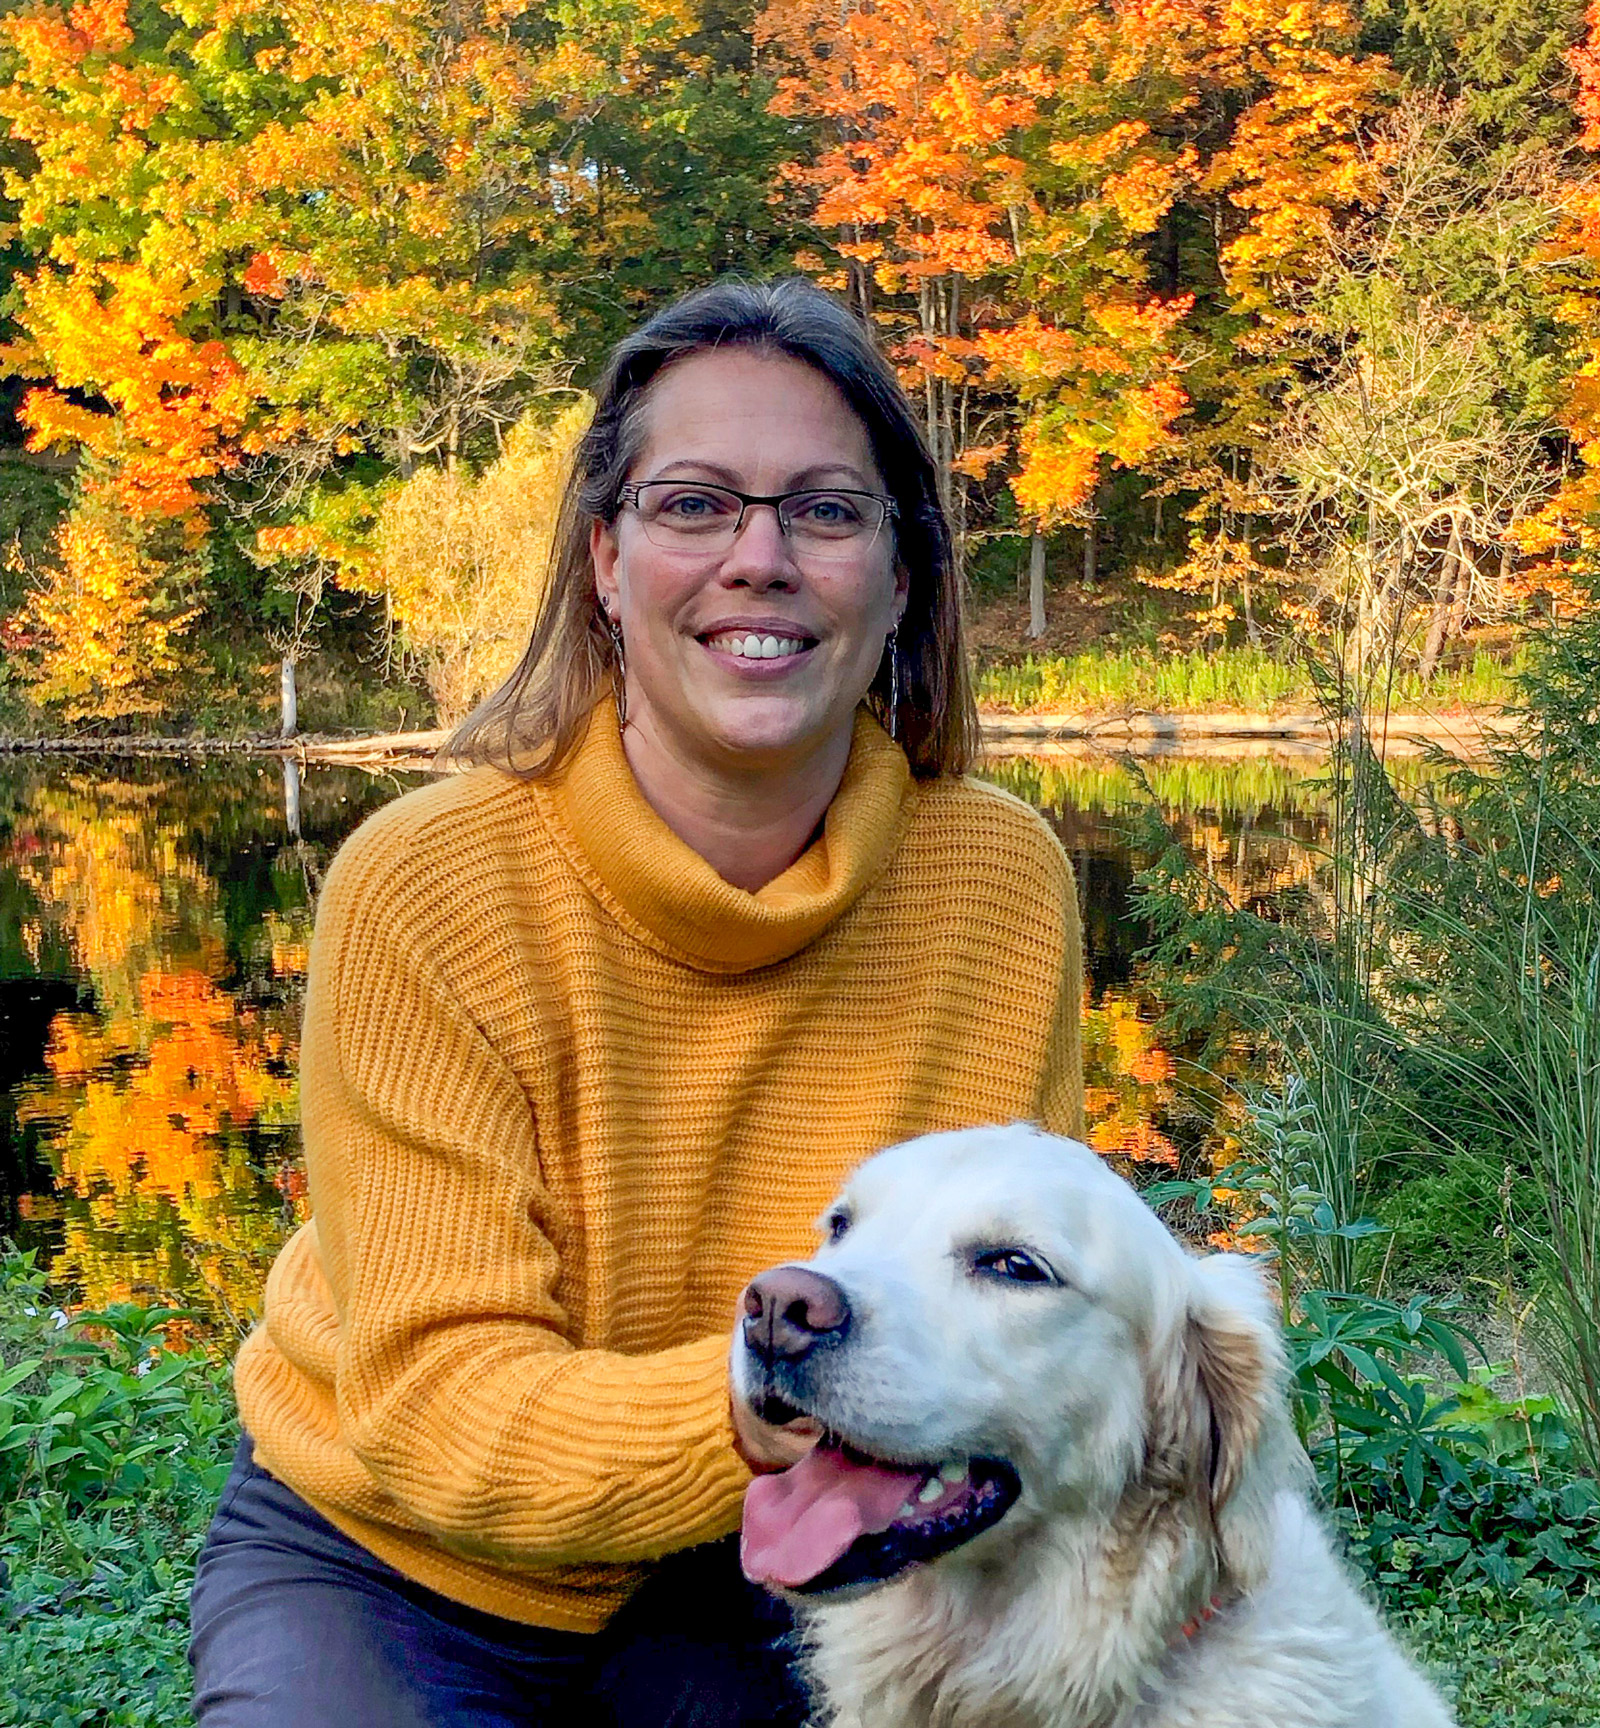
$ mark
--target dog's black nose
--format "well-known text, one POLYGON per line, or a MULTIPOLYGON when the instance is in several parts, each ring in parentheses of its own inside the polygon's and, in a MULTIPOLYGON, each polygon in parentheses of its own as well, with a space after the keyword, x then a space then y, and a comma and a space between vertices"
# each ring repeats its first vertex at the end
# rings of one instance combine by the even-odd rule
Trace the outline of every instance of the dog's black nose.
POLYGON ((844 1291, 833 1279, 797 1266, 783 1266, 762 1273, 747 1286, 744 1295, 743 1335, 748 1348, 762 1360, 797 1360, 821 1342, 840 1342, 850 1323, 850 1308, 844 1291))

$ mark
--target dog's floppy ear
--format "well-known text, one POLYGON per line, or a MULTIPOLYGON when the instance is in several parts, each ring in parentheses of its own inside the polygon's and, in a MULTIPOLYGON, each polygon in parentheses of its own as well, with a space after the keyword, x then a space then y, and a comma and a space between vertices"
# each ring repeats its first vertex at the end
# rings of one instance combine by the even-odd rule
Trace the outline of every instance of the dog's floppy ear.
POLYGON ((1270 1560, 1272 1496, 1280 1484, 1283 1352, 1276 1322, 1257 1264, 1240 1255, 1218 1254, 1190 1261, 1187 1311, 1177 1348, 1155 1391, 1155 1450, 1166 1454, 1167 1478, 1181 1477, 1183 1491, 1204 1506, 1225 1574, 1245 1590, 1264 1576, 1270 1560))

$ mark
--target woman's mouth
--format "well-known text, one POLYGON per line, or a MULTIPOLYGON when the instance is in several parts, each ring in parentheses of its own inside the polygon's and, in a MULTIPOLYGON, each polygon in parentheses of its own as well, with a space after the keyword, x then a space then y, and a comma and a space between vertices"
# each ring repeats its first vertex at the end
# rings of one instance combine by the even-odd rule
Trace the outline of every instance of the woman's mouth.
POLYGON ((714 650, 745 661, 771 661, 794 660, 815 647, 815 639, 768 632, 741 630, 719 630, 700 637, 701 643, 714 650))

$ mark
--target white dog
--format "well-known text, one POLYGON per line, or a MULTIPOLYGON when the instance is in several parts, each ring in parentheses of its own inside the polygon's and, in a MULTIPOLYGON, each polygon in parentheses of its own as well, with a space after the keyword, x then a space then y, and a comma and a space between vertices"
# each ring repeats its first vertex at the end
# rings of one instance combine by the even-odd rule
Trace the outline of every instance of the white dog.
POLYGON ((824 1220, 828 1241, 810 1261, 765 1272, 748 1287, 731 1357, 734 1394, 765 1423, 811 1417, 826 1430, 816 1449, 789 1471, 757 1478, 746 1496, 743 1550, 746 1573, 801 1605, 809 1671, 823 1721, 835 1728, 1451 1728, 1447 1708, 1392 1641, 1333 1555, 1306 1498, 1307 1465, 1286 1417, 1281 1346, 1258 1272, 1239 1255, 1190 1256, 1129 1187, 1084 1147, 1018 1125, 931 1136, 890 1149, 860 1167, 824 1220))

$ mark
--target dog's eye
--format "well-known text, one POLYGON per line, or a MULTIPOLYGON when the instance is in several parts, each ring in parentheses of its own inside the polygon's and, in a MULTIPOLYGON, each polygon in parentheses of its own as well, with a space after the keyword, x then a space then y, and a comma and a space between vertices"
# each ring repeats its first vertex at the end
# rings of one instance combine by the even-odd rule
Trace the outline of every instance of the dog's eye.
POLYGON ((1031 1254, 1019 1248, 998 1248, 979 1251, 973 1255, 972 1267, 975 1274, 1011 1282, 1036 1284, 1057 1282, 1052 1272, 1031 1254))
POLYGON ((830 1214, 826 1221, 825 1226, 829 1242, 839 1242, 849 1230, 852 1220, 847 1212, 840 1211, 830 1214))

